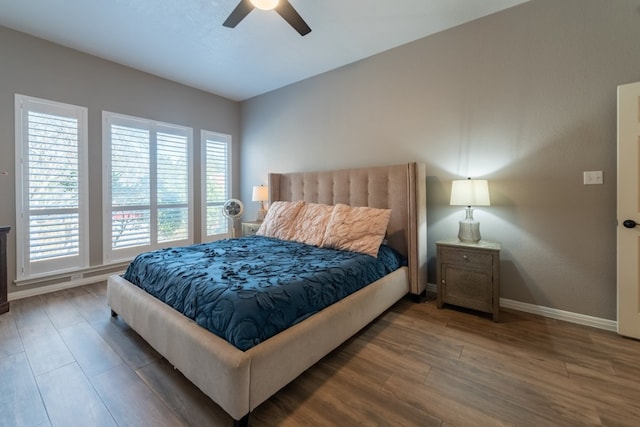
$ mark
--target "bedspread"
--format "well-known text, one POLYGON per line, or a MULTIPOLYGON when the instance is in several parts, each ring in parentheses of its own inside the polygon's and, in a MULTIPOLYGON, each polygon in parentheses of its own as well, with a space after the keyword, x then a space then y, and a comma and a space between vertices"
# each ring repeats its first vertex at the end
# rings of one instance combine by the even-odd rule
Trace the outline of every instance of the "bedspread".
POLYGON ((252 236, 147 252, 137 256, 127 269, 124 278, 192 319, 198 324, 244 351, 308 317, 403 265, 404 261, 393 249, 383 245, 377 258, 353 252, 329 249, 260 236, 252 236))

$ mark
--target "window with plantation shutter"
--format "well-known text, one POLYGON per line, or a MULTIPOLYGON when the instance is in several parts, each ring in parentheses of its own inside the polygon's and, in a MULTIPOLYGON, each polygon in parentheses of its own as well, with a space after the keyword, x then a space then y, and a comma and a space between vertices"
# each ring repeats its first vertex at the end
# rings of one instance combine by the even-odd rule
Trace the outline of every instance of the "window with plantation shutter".
POLYGON ((104 249, 105 262, 129 259, 144 251, 165 247, 193 243, 191 227, 192 205, 192 181, 190 176, 192 157, 192 132, 190 128, 111 113, 103 112, 103 139, 104 185, 103 192, 105 211, 104 238, 104 249))
POLYGON ((227 218, 223 216, 222 207, 224 202, 230 198, 231 178, 231 136, 210 131, 201 130, 201 138, 202 180, 202 195, 203 205, 202 219, 203 241, 209 241, 227 237, 230 231, 230 226, 227 218))
POLYGON ((26 279, 56 272, 69 271, 87 266, 88 230, 87 153, 87 108, 15 94, 16 114, 16 175, 17 190, 16 194, 17 272, 18 279, 26 279))

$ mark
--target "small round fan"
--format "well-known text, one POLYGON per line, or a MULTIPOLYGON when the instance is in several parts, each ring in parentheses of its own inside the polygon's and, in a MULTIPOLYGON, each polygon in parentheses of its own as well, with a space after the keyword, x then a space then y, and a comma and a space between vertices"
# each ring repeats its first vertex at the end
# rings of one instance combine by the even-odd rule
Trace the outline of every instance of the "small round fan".
POLYGON ((240 200, 236 199, 229 199, 223 204, 222 208, 224 216, 229 219, 233 221, 232 233, 232 237, 235 237, 236 221, 243 215, 244 209, 244 205, 240 200))

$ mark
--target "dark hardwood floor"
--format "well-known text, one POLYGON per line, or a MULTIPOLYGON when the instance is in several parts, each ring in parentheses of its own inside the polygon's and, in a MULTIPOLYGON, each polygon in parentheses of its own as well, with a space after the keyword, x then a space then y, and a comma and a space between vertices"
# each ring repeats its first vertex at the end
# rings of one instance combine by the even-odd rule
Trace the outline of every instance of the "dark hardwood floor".
MULTIPOLYGON (((640 343, 609 332, 503 309, 500 323, 493 323, 486 315, 450 309, 437 310, 434 302, 417 304, 405 299, 255 410, 251 415, 250 426, 340 425, 417 426, 640 426, 640 343)), ((11 311, 0 316, 0 426, 231 426, 231 419, 162 358, 120 319, 111 319, 106 301, 106 284, 101 283, 11 302, 11 311)))

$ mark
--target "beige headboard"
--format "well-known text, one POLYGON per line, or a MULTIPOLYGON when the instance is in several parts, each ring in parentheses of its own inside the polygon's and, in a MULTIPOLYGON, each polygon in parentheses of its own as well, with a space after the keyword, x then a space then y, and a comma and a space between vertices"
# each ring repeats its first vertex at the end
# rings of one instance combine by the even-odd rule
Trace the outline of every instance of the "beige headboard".
POLYGON ((427 281, 426 272, 426 229, 426 176, 424 164, 410 163, 401 165, 314 172, 303 172, 282 174, 274 173, 269 174, 269 202, 303 200, 308 202, 334 205, 340 203, 356 206, 366 206, 392 209, 392 214, 387 233, 388 244, 408 258, 411 287, 411 293, 418 295, 425 290, 427 281))

